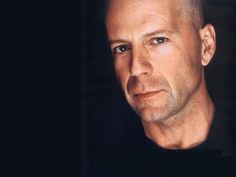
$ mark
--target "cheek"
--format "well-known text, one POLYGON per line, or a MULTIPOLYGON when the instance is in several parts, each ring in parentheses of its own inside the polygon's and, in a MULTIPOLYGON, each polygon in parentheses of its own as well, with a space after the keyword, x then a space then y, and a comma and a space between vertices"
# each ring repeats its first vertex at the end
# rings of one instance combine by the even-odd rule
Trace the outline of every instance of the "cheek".
POLYGON ((168 82, 171 88, 172 92, 172 94, 176 96, 178 95, 182 95, 182 90, 188 90, 195 86, 194 85, 193 81, 196 81, 199 76, 200 72, 199 66, 198 57, 195 53, 190 51, 184 50, 184 48, 180 48, 179 46, 171 45, 169 46, 167 45, 153 50, 152 54, 152 58, 156 60, 152 61, 156 71, 157 70, 158 70, 168 82))
POLYGON ((154 70, 156 70, 160 72, 167 79, 175 77, 179 70, 180 70, 181 64, 181 56, 179 51, 178 48, 172 45, 165 45, 152 49, 152 54, 151 59, 152 57, 152 63, 154 70))
POLYGON ((125 91, 127 87, 127 83, 129 78, 129 69, 128 60, 115 60, 114 63, 115 72, 117 77, 117 79, 119 82, 123 90, 125 91))

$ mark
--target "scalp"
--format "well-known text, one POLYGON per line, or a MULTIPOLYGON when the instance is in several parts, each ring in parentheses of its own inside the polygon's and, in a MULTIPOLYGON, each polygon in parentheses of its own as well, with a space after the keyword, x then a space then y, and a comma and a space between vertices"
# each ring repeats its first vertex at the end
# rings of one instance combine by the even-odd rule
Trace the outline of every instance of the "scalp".
POLYGON ((185 0, 188 5, 190 11, 189 12, 189 17, 193 17, 193 20, 196 27, 198 28, 202 27, 202 26, 204 22, 203 7, 203 0, 185 0))
MULTIPOLYGON (((193 24, 197 29, 201 28, 204 23, 204 18, 203 9, 204 1, 206 0, 175 0, 180 2, 175 2, 182 5, 179 6, 181 7, 179 10, 181 15, 185 18, 189 18, 189 20, 191 20, 193 24)), ((124 1, 128 1, 126 0, 104 0, 105 2, 104 11, 105 9, 105 19, 107 19, 107 16, 110 4, 116 2, 118 7, 120 2, 124 1)), ((147 2, 148 4, 148 1, 147 2)))

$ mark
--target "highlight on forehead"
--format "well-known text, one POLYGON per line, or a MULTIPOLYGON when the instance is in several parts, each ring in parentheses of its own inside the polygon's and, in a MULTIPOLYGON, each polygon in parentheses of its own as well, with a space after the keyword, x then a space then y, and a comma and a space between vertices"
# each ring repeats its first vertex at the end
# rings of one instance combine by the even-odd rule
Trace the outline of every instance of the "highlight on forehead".
MULTIPOLYGON (((180 3, 182 8, 180 11, 183 12, 184 15, 186 15, 186 17, 190 17, 190 20, 192 20, 194 25, 198 28, 202 27, 204 21, 203 10, 203 1, 205 0, 175 0, 180 3)), ((107 17, 107 13, 109 8, 110 3, 115 1, 118 2, 121 0, 105 0, 105 17, 107 17)), ((129 0, 125 0, 123 1, 127 1, 129 0)), ((147 4, 148 2, 148 0, 147 0, 147 4)), ((138 1, 140 0, 137 0, 138 1)))

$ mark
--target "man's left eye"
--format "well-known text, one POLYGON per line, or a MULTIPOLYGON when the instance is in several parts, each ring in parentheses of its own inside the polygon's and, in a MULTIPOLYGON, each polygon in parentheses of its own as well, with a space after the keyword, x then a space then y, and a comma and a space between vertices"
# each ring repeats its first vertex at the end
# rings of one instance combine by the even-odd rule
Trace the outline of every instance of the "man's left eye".
POLYGON ((153 39, 151 43, 155 45, 158 45, 163 43, 167 41, 167 38, 163 37, 157 37, 153 39))

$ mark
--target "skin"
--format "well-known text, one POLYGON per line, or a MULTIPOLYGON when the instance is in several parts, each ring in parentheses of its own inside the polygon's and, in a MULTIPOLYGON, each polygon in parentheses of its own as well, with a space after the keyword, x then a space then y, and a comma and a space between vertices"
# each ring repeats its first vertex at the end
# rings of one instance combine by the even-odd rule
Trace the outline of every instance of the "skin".
POLYGON ((109 6, 106 21, 106 27, 111 49, 114 55, 114 65, 118 80, 129 104, 140 117, 143 124, 146 136, 152 140, 161 147, 169 149, 186 149, 194 147, 206 140, 208 133, 214 114, 214 106, 211 99, 208 94, 205 82, 204 73, 204 68, 211 60, 214 54, 216 45, 214 27, 209 24, 202 27, 198 17, 194 18, 194 14, 190 14, 191 9, 184 0, 128 0, 111 0, 109 6))

